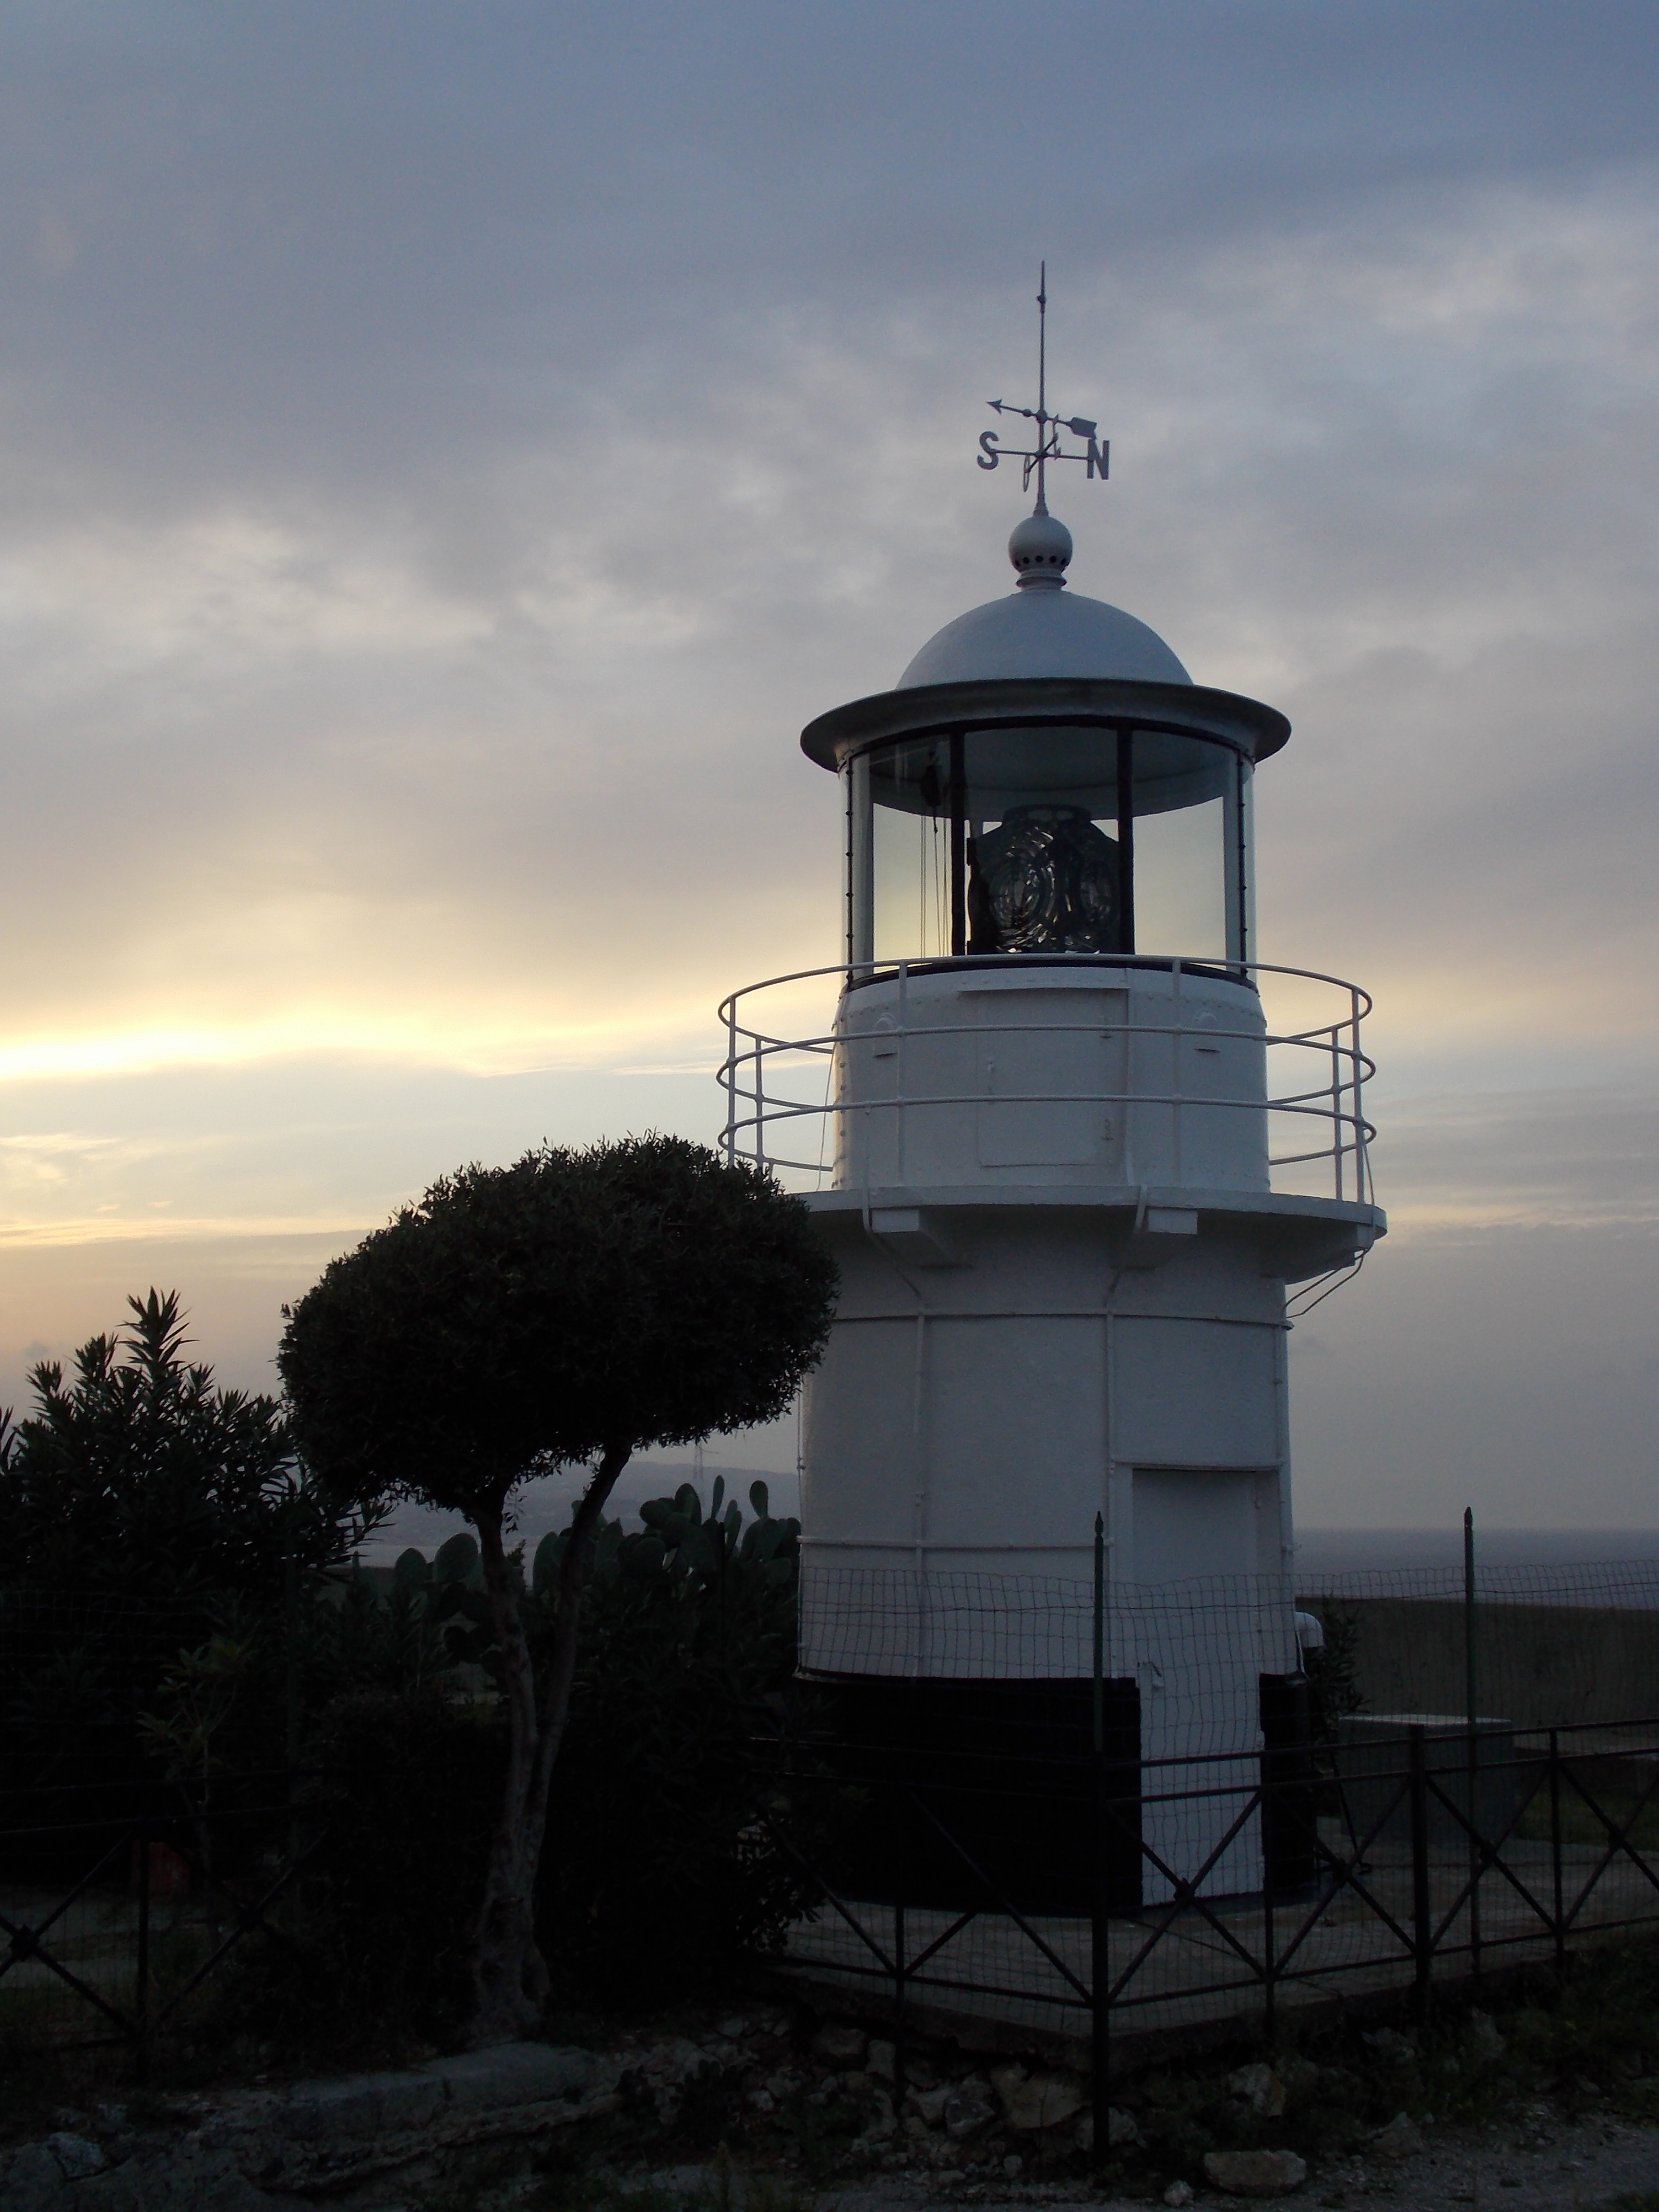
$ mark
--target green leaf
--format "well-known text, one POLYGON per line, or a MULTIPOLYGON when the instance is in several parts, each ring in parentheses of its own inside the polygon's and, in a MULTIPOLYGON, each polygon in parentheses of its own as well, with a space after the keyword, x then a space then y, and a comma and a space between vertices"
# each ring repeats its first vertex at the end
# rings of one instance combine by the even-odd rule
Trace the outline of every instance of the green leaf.
POLYGON ((462 1530, 453 1534, 440 1546, 433 1561, 432 1577, 434 1582, 471 1583, 480 1573, 480 1558, 476 1540, 469 1531, 462 1530))
POLYGON ((537 1547, 532 1564, 532 1587, 538 1594, 551 1590, 556 1584, 568 1534, 565 1530, 545 1534, 537 1547))
POLYGON ((661 1535, 653 1531, 640 1536, 629 1536, 624 1548, 622 1563, 625 1572, 642 1579, 647 1579, 659 1574, 664 1564, 666 1548, 661 1535))

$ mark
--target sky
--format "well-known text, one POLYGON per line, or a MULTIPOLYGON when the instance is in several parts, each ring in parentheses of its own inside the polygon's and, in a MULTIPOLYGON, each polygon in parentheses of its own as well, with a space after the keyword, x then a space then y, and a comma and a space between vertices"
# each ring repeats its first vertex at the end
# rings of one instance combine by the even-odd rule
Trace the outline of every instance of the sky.
MULTIPOLYGON (((1004 589, 1018 483, 973 466, 986 399, 1030 384, 1036 262, 1048 264, 1051 390, 1112 438, 1112 480, 1054 491, 1078 544, 1072 584, 1151 622, 1200 681, 1271 701, 1296 730, 1257 783, 1262 955, 1356 979, 1374 994, 1376 1175, 1392 1229, 1359 1276, 1294 1332, 1292 1437, 1299 1514, 1325 1526, 1435 1524, 1659 1528, 1658 708, 1659 36, 1644 5, 1173 4, 475 4, 14 1, 0 25, 0 1402, 27 1403, 27 1369, 120 1322, 127 1291, 175 1285, 224 1380, 270 1388, 282 1301, 447 1168, 629 1129, 717 1133, 718 1000, 733 986, 837 957, 834 786, 798 751, 809 718, 890 683, 934 629, 1004 589)), ((711 1445, 722 1465, 788 1467, 784 1431, 711 1445)))

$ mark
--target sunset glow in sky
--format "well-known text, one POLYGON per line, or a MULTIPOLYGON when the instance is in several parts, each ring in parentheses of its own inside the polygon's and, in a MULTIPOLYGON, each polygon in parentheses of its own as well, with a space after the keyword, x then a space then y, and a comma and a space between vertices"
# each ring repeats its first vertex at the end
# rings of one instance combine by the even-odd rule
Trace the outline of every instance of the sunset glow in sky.
MULTIPOLYGON (((1259 780, 1260 923, 1266 957, 1353 976, 1375 994, 1378 1193, 1395 1225, 1362 1275, 1293 1337, 1296 1490, 1308 1521, 1659 1526, 1659 52, 1644 6, 1250 4, 558 5, 301 0, 234 9, 55 0, 6 16, 0 355, 0 1403, 24 1399, 26 1366, 120 1320, 126 1290, 177 1284, 225 1376, 270 1387, 280 1302, 429 1179, 462 1160, 649 1126, 715 1133, 716 1002, 732 985, 837 957, 835 790, 795 742, 813 714, 887 685, 939 624, 1004 589, 1018 478, 972 465, 986 398, 1030 383, 1036 260, 1049 264, 1051 388, 1112 438, 1112 480, 1052 494, 1078 543, 1072 583, 1152 623, 1199 680, 1271 701, 1296 732, 1259 780)), ((751 1437, 720 1456, 787 1464, 787 1444, 751 1437)))

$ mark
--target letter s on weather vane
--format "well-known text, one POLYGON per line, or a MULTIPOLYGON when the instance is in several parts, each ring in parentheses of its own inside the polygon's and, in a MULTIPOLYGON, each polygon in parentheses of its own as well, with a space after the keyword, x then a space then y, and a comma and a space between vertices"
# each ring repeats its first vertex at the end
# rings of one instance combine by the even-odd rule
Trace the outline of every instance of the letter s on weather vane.
POLYGON ((1000 458, 998 449, 998 433, 988 430, 982 433, 979 442, 981 449, 981 455, 977 457, 977 465, 983 470, 995 470, 1000 458))

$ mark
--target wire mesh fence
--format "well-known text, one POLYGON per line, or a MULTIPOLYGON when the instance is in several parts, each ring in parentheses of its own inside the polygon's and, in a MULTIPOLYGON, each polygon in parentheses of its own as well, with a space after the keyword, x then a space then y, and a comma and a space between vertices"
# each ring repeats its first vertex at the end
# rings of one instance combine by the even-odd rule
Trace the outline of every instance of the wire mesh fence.
POLYGON ((144 2042, 194 2021, 222 1967, 249 1938, 280 1937, 279 1906, 304 1850, 293 1809, 294 1778, 287 1768, 229 1765, 212 1747, 217 1684, 199 1661, 220 1626, 213 1604, 157 1606, 107 1592, 0 1590, 0 2046, 144 2042))
POLYGON ((1616 1729, 1554 1729, 1471 1754, 1468 1732, 1407 1724, 1357 1762, 1339 1754, 1319 1769, 1267 1750, 1252 1763, 1218 1754, 1131 1765, 1120 1737, 1071 1762, 960 1753, 916 1759, 903 1778, 869 1745, 843 1744, 836 1756, 858 1809, 848 1834, 812 1865, 819 1906, 792 1931, 775 1969, 886 2008, 897 2025, 931 2033, 973 2016, 1093 2045, 1097 2104, 1109 2098, 1113 2036, 1252 2014, 1271 2035, 1287 2005, 1405 1988, 1425 2002, 1436 1982, 1530 1961, 1557 1966, 1583 1944, 1659 1931, 1659 1723, 1627 1721, 1616 1729))
POLYGON ((1161 2030, 1255 2010, 1269 2029, 1285 2004, 1432 1984, 1525 1961, 1562 1962, 1570 1948, 1637 1931, 1659 1937, 1659 1565, 1378 1571, 1320 1577, 1218 1577, 1146 1587, 1106 1580, 1093 1583, 1048 1576, 817 1566, 802 1571, 802 1653, 828 1700, 830 1754, 858 1805, 854 1841, 814 1866, 821 1903, 789 1936, 781 1966, 830 1987, 878 1992, 901 2022, 922 2004, 940 2021, 974 2013, 1049 2035, 1092 2039, 1097 2083, 1108 2079, 1110 2038, 1130 2025, 1161 2030))
POLYGON ((1558 1567, 1475 1567, 1471 1594, 1460 1570, 1421 1568, 1326 1575, 1303 1587, 1299 1603, 1317 1615, 1357 1711, 1468 1717, 1471 1655, 1480 1713, 1523 1729, 1615 1721, 1628 1714, 1659 1711, 1659 1562, 1637 1561, 1558 1567))
MULTIPOLYGON (((1659 1709, 1659 1562, 1612 1562, 1599 1566, 1479 1568, 1471 1600, 1460 1569, 1375 1570, 1299 1582, 1290 1576, 1212 1576, 1152 1585, 1111 1581, 1104 1590, 1104 1672, 1138 1681, 1154 1756, 1253 1750, 1258 1733, 1257 1678, 1308 1670, 1316 1726, 1328 1733, 1344 1715, 1417 1715, 1429 1723, 1468 1723, 1473 1657, 1480 1717, 1522 1729, 1613 1722, 1659 1709)), ((1091 1582, 1045 1574, 820 1565, 808 1559, 800 1583, 800 1662, 811 1674, 902 1679, 1044 1680, 1085 1677, 1092 1668, 1096 1593, 1091 1582)))
MULTIPOLYGON (((802 1663, 816 1671, 891 1676, 915 1674, 951 1679, 1044 1679, 1090 1674, 1092 1667, 1095 1597, 1091 1582, 1047 1575, 922 1568, 841 1567, 808 1564, 800 1577, 802 1663)), ((1108 1672, 1121 1673, 1167 1662, 1191 1669, 1268 1660, 1285 1668, 1294 1663, 1296 1647, 1290 1582, 1284 1577, 1203 1577, 1166 1585, 1111 1584, 1107 1596, 1108 1672)))
POLYGON ((225 1964, 249 1939, 288 1941, 283 1920, 292 1882, 316 1840, 304 1836, 292 1810, 295 1778, 287 1771, 215 1774, 210 1789, 131 1771, 125 1764, 89 1782, 46 1784, 6 1790, 0 1811, 0 2047, 135 2043, 191 2027, 225 1964))
MULTIPOLYGON (((783 1954, 797 1970, 891 1984, 894 2002, 989 2008, 1014 2024, 1212 2018, 1218 2006, 1280 2004, 1303 1988, 1359 1991, 1563 1950, 1627 1928, 1659 1929, 1659 1565, 1551 1569, 1401 1571, 1326 1577, 1300 1589, 1289 1577, 1217 1577, 1150 1586, 1019 1573, 805 1566, 800 1585, 801 1655, 821 1703, 811 1743, 771 1745, 758 1758, 814 1761, 846 1797, 852 1833, 829 1858, 799 1836, 822 1900, 783 1954)), ((204 1620, 102 1599, 0 1600, 0 2034, 140 2038, 185 2020, 239 1945, 281 1938, 303 1848, 285 1773, 190 1772, 137 1727, 204 1620)))

